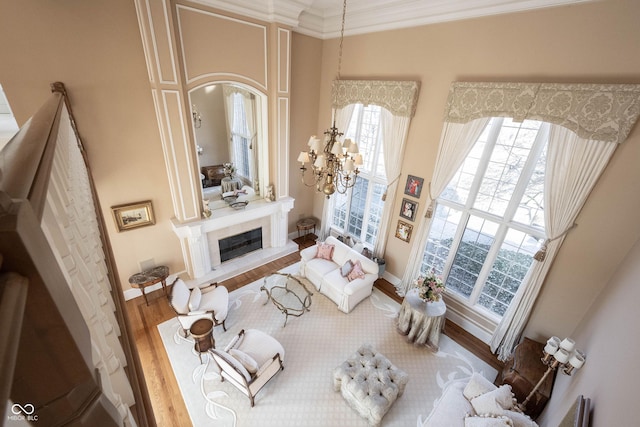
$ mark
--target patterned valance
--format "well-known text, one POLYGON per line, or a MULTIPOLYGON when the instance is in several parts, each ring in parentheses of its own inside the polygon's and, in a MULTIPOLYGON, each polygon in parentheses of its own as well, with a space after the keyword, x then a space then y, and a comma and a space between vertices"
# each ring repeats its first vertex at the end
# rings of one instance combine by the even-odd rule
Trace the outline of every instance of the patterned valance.
POLYGON ((571 130, 581 137, 587 139, 620 143, 626 139, 640 113, 640 85, 634 84, 560 84, 538 83, 498 83, 454 82, 450 88, 445 118, 445 122, 464 123, 482 117, 513 117, 517 122, 526 119, 543 121, 563 126, 571 130))
POLYGON ((361 103, 365 105, 373 104, 383 107, 391 112, 393 115, 405 117, 414 117, 420 85, 419 82, 411 81, 389 81, 345 80, 334 80, 332 87, 332 106, 335 108, 342 108, 350 104, 361 103))

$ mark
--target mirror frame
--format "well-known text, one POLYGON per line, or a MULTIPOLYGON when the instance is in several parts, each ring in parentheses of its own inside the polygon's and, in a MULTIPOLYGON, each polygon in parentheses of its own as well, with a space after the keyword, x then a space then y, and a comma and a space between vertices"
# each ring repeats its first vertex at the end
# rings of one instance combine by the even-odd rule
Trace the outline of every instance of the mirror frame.
MULTIPOLYGON (((256 142, 259 146, 258 159, 258 189, 254 198, 248 201, 259 199, 264 197, 266 188, 270 184, 269 161, 269 102, 268 95, 256 87, 238 81, 228 80, 217 80, 202 83, 189 89, 187 93, 188 99, 188 108, 192 134, 190 151, 194 157, 197 170, 194 171, 196 177, 200 177, 201 167, 197 150, 197 141, 194 121, 191 119, 193 110, 192 94, 196 91, 212 85, 234 85, 253 94, 256 100, 255 108, 256 120, 256 142)), ((219 204, 214 200, 209 200, 209 206, 211 210, 220 209, 228 206, 222 199, 219 204)), ((197 180, 200 190, 200 200, 204 203, 204 189, 199 178, 197 180)))

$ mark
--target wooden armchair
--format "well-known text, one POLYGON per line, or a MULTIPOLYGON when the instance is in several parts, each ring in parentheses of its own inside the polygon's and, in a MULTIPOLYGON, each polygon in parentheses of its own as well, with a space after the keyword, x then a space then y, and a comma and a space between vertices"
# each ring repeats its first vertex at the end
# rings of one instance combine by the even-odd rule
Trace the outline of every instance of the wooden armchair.
POLYGON ((266 385, 268 381, 284 368, 283 362, 284 358, 284 348, 276 339, 261 331, 253 329, 249 329, 240 332, 224 350, 210 349, 210 353, 221 370, 221 381, 227 380, 233 385, 249 397, 252 408, 255 403, 254 399, 256 394, 266 385))
POLYGON ((226 288, 215 283, 203 288, 196 287, 190 290, 184 281, 178 278, 172 286, 170 300, 170 305, 174 310, 183 330, 184 336, 187 336, 189 330, 195 321, 205 318, 212 320, 215 326, 222 325, 226 332, 225 322, 228 312, 229 301, 228 292, 226 288))

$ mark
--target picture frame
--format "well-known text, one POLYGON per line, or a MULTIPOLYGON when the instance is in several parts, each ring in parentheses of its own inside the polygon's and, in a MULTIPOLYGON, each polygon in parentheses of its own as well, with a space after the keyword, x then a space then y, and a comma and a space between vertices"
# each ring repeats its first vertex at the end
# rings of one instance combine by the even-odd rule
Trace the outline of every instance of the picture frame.
POLYGON ((400 220, 398 220, 395 237, 396 237, 406 242, 409 242, 411 237, 413 227, 414 226, 410 224, 400 220))
POLYGON ((419 198, 423 187, 424 179, 422 178, 411 175, 407 175, 407 180, 405 186, 404 194, 418 198, 419 198))
POLYGON ((416 214, 418 207, 418 203, 412 200, 403 197, 399 216, 413 222, 415 220, 416 214))
POLYGON ((118 205, 110 207, 117 227, 118 232, 120 232, 155 224, 155 219, 151 200, 118 205))

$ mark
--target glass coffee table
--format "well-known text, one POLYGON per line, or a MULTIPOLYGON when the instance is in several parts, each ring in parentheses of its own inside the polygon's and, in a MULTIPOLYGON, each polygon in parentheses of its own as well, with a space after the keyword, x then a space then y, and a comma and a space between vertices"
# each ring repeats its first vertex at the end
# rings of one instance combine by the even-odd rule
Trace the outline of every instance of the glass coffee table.
POLYGON ((299 317, 303 314, 308 311, 312 301, 311 300, 312 293, 303 282, 304 279, 298 276, 284 273, 274 273, 264 278, 264 284, 259 289, 267 294, 267 300, 265 304, 270 300, 285 316, 284 328, 285 327, 289 316, 299 317))

